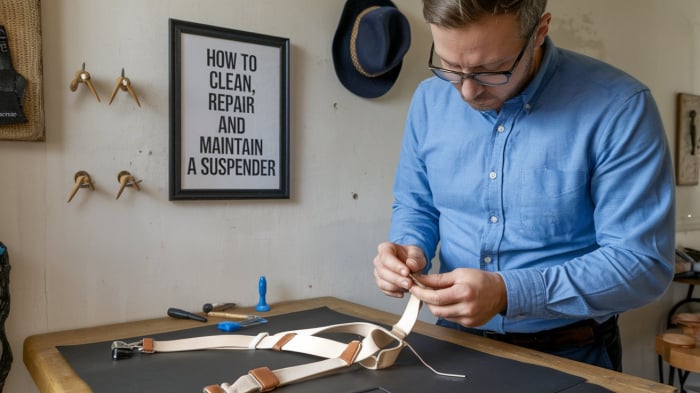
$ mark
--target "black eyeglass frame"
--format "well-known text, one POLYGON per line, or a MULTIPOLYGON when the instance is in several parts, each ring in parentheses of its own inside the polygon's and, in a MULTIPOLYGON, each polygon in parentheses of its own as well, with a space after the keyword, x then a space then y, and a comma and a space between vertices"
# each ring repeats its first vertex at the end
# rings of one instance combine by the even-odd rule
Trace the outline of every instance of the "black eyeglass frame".
POLYGON ((510 70, 506 71, 479 72, 467 73, 441 68, 433 65, 434 41, 432 43, 428 63, 428 68, 432 71, 434 75, 440 79, 451 83, 462 84, 465 79, 471 79, 480 84, 487 86, 501 86, 507 84, 512 76, 514 70, 515 70, 529 45, 533 35, 536 31, 540 23, 540 18, 529 33, 525 44, 515 60, 510 70), (483 76, 502 76, 505 78, 503 82, 489 82, 479 79, 483 76), (451 80, 444 77, 441 73, 445 73, 460 76, 461 80, 451 80))

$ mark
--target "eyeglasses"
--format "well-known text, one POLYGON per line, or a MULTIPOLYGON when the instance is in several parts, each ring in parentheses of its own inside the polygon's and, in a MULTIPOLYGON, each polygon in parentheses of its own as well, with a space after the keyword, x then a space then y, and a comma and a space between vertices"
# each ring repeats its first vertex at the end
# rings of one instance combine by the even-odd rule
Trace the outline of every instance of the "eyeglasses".
POLYGON ((441 68, 433 65, 434 41, 432 44, 428 64, 428 68, 439 78, 451 83, 460 84, 466 79, 471 79, 480 84, 488 86, 500 86, 508 83, 514 70, 515 70, 524 54, 534 33, 539 25, 539 19, 528 35, 526 43, 520 52, 511 68, 507 71, 485 72, 464 73, 457 71, 441 68))

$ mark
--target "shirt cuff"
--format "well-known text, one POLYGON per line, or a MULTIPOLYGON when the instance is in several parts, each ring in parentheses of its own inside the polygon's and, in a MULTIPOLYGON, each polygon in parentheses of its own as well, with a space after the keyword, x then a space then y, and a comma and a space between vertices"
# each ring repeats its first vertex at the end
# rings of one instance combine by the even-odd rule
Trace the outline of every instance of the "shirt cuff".
POLYGON ((506 287, 507 297, 507 308, 504 315, 508 318, 522 318, 537 314, 541 316, 546 305, 545 286, 544 279, 539 270, 535 269, 520 269, 515 270, 497 272, 502 276, 506 287))

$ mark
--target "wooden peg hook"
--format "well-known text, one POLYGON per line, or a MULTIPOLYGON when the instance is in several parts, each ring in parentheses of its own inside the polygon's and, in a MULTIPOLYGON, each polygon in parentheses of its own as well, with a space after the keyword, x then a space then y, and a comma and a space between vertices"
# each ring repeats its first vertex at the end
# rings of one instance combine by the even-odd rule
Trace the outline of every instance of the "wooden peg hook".
POLYGON ((117 79, 116 83, 109 100, 109 104, 110 106, 116 95, 119 90, 127 91, 131 97, 132 97, 139 107, 141 106, 138 98, 129 78, 125 77, 124 68, 121 69, 121 75, 117 79))
POLYGON ((89 89, 96 98, 99 103, 100 99, 96 89, 92 82, 90 73, 85 70, 85 62, 83 62, 81 69, 76 72, 74 77, 71 81, 69 86, 71 91, 75 92, 77 89, 80 83, 84 83, 89 89))
POLYGON ((86 171, 81 170, 75 173, 74 178, 75 185, 66 203, 70 203, 70 202, 76 194, 80 188, 89 188, 94 191, 95 189, 90 176, 86 171))
POLYGON ((142 182, 142 180, 135 180, 134 176, 127 171, 120 171, 117 178, 120 186, 116 199, 119 199, 123 191, 127 187, 134 187, 138 191, 140 191, 140 188, 138 184, 142 182))

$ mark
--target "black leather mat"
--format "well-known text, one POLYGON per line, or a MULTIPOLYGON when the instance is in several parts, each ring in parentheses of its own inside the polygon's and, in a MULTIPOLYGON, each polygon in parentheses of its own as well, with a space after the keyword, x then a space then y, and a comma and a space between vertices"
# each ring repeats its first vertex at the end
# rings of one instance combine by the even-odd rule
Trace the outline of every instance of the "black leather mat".
MULTIPOLYGON (((602 387, 586 383, 582 378, 552 369, 500 358, 412 332, 407 340, 426 361, 438 371, 468 375, 465 379, 437 376, 428 369, 405 347, 394 366, 384 370, 368 370, 356 365, 336 374, 281 387, 275 392, 286 393, 338 393, 365 392, 377 386, 376 392, 511 392, 526 393, 571 392, 582 393, 609 392, 602 387)), ((57 347, 75 371, 96 393, 165 392, 201 392, 204 386, 226 382, 231 383, 250 369, 263 366, 274 369, 320 360, 307 355, 267 350, 212 350, 149 355, 136 353, 132 358, 116 361, 111 360, 110 342, 57 347)), ((326 308, 319 308, 306 311, 270 317, 268 324, 250 327, 236 333, 250 335, 265 331, 271 334, 283 331, 358 321, 358 319, 326 308)), ((214 325, 155 335, 153 337, 161 340, 223 334, 214 325)), ((119 337, 125 341, 130 342, 141 338, 119 337)))

